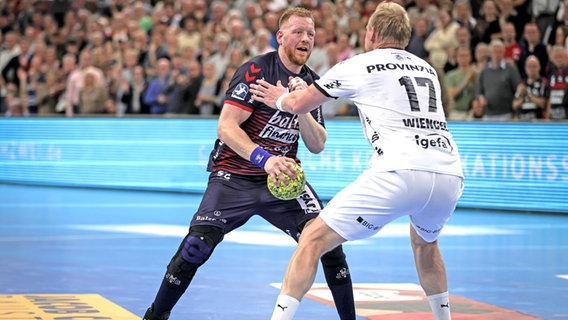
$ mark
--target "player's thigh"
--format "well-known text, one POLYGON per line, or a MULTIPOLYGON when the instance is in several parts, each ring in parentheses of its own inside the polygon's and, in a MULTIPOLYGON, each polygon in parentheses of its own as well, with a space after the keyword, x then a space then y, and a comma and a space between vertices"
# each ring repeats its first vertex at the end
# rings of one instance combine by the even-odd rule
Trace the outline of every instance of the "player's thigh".
POLYGON ((200 225, 212 225, 222 229, 227 233, 241 226, 255 213, 255 209, 258 201, 255 195, 258 190, 262 190, 263 185, 234 175, 225 176, 212 173, 200 204, 197 211, 194 215, 191 222, 191 226, 200 225))
POLYGON ((308 245, 314 248, 321 254, 325 253, 333 249, 347 240, 344 238, 331 228, 327 224, 327 223, 317 216, 316 218, 308 222, 301 236, 299 241, 300 245, 308 245))
POLYGON ((427 242, 432 242, 436 240, 447 221, 453 213, 463 190, 463 178, 451 175, 435 173, 426 173, 424 177, 431 176, 432 178, 425 178, 423 184, 431 183, 431 189, 429 198, 423 207, 419 210, 413 213, 410 217, 412 226, 418 235, 427 242))
POLYGON ((404 176, 395 171, 387 172, 381 172, 367 169, 363 174, 341 191, 329 202, 320 215, 327 224, 340 235, 347 240, 355 240, 369 237, 377 233, 387 224, 408 212, 411 201, 405 196, 408 192, 408 184, 404 176))

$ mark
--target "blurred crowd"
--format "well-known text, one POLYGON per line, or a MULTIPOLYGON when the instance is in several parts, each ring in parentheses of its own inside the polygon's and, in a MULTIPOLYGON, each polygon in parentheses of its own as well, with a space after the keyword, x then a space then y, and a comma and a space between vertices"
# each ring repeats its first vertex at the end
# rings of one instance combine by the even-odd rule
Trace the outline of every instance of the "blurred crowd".
MULTIPOLYGON (((308 65, 321 75, 337 63, 363 51, 366 21, 380 1, 328 0, 75 0, 0 0, 0 112, 6 116, 66 116, 102 114, 117 116, 140 114, 155 115, 217 115, 221 110, 226 89, 235 70, 248 58, 277 49, 276 34, 279 16, 288 6, 305 6, 313 11, 316 23, 315 43, 308 65)), ((567 120, 568 92, 568 0, 398 0, 407 10, 414 31, 407 50, 427 60, 438 72, 443 90, 442 97, 449 120, 567 120)), ((347 101, 339 99, 324 108, 326 116, 355 116, 357 110, 347 101)))

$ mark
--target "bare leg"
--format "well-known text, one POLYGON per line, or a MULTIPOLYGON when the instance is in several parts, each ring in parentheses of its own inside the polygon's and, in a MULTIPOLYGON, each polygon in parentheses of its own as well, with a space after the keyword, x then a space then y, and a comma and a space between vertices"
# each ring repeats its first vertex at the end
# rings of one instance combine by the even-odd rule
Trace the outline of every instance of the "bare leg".
POLYGON ((433 242, 429 243, 423 240, 416 232, 414 228, 410 225, 411 233, 411 242, 417 271, 421 286, 428 297, 434 316, 436 320, 446 319, 450 319, 450 311, 448 299, 448 288, 446 271, 443 259, 439 249, 437 240, 433 242))
MULTIPOLYGON (((317 271, 317 267, 319 260, 322 255, 345 241, 345 240, 325 224, 321 218, 318 217, 308 223, 302 232, 299 243, 290 261, 286 271, 281 290, 280 295, 290 297, 300 301, 311 287, 314 281, 317 271)), ((292 319, 295 309, 285 307, 277 304, 275 307, 272 319, 292 319)))

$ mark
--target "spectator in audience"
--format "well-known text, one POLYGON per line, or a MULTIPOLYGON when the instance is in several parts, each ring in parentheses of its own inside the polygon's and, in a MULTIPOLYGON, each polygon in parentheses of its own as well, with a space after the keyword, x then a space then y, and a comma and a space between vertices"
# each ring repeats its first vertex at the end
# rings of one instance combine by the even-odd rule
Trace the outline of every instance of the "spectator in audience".
POLYGON ((532 55, 536 56, 539 60, 541 66, 541 75, 546 76, 547 70, 542 70, 549 67, 549 59, 547 49, 545 44, 540 41, 540 32, 536 23, 530 22, 524 25, 524 40, 520 42, 521 50, 521 55, 520 55, 517 67, 518 67, 522 77, 526 78, 524 67, 525 61, 528 56, 532 55))
POLYGON ((83 75, 83 84, 79 91, 79 99, 78 103, 79 109, 79 113, 84 114, 97 114, 106 113, 106 103, 108 96, 107 88, 100 84, 97 79, 97 75, 91 68, 82 73, 83 75))
POLYGON ((150 114, 150 106, 144 102, 144 98, 148 85, 146 78, 145 71, 143 67, 137 64, 133 69, 132 75, 130 79, 124 78, 122 80, 122 89, 119 96, 120 100, 125 106, 125 114, 150 114))
POLYGON ((195 104, 199 111, 199 115, 213 115, 218 108, 218 97, 216 93, 218 80, 214 64, 211 62, 206 62, 203 66, 203 77, 201 85, 196 99, 195 104))
POLYGON ((424 44, 425 49, 429 52, 429 61, 436 70, 442 70, 447 61, 448 47, 456 47, 457 43, 455 35, 459 25, 458 23, 452 20, 449 10, 446 8, 441 8, 438 13, 438 17, 435 28, 429 35, 424 44))
POLYGON ((198 49, 194 54, 196 59, 202 64, 203 64, 207 61, 209 61, 212 55, 215 51, 215 47, 214 36, 212 35, 205 35, 201 38, 201 42, 200 45, 198 49))
POLYGON ((220 0, 215 0, 210 3, 209 9, 210 13, 208 21, 205 24, 203 31, 210 34, 217 34, 221 30, 227 9, 227 4, 220 0))
POLYGON ((179 46, 183 51, 186 47, 190 47, 194 50, 198 50, 201 40, 202 35, 198 29, 197 19, 192 15, 190 15, 183 18, 181 22, 182 26, 181 30, 177 33, 177 38, 179 46))
POLYGON ((167 55, 168 49, 166 43, 166 38, 163 32, 158 29, 152 29, 150 39, 146 53, 144 57, 143 65, 146 69, 147 74, 153 77, 157 75, 158 70, 154 70, 156 69, 158 60, 165 58, 171 58, 167 55))
POLYGON ((492 0, 485 0, 482 5, 481 12, 481 18, 478 22, 480 25, 480 31, 482 31, 481 41, 488 44, 494 39, 499 39, 501 35, 501 30, 499 18, 499 13, 496 1, 492 0))
MULTIPOLYGON (((513 24, 517 35, 521 35, 524 29, 525 23, 529 21, 525 13, 521 12, 516 9, 516 6, 520 6, 523 4, 520 2, 524 2, 527 0, 499 0, 497 3, 499 10, 499 22, 501 29, 501 33, 503 30, 503 26, 508 22, 513 24)), ((500 38, 502 39, 503 35, 501 34, 500 38)), ((526 13, 526 7, 525 10, 526 13)))
MULTIPOLYGON (((11 31, 4 34, 2 46, 0 49, 0 71, 5 82, 9 82, 7 78, 8 78, 4 71, 7 65, 15 58, 19 56, 22 52, 21 48, 19 44, 20 40, 18 33, 14 31, 11 31)), ((6 96, 3 93, 2 96, 6 96)))
POLYGON ((229 64, 234 65, 240 65, 245 60, 245 56, 242 50, 238 48, 235 48, 231 49, 229 57, 229 64))
POLYGON ((57 96, 57 101, 55 107, 55 113, 63 113, 66 111, 67 101, 66 97, 67 91, 67 85, 68 79, 70 75, 77 67, 76 59, 76 55, 70 53, 66 53, 62 58, 61 63, 61 69, 58 69, 58 77, 56 85, 56 91, 60 93, 57 96))
POLYGON ((502 35, 505 48, 505 53, 504 58, 507 63, 513 64, 518 66, 518 62, 522 51, 521 47, 517 41, 516 31, 514 25, 508 22, 503 25, 502 31, 502 35))
POLYGON ((279 15, 275 12, 270 11, 264 14, 264 19, 265 27, 270 31, 272 35, 270 43, 272 47, 277 48, 279 47, 278 42, 276 36, 276 34, 278 30, 278 23, 279 15))
POLYGON ((256 2, 258 1, 247 0, 244 4, 242 9, 243 13, 243 19, 245 26, 245 28, 252 30, 253 30, 252 26, 254 20, 262 15, 262 11, 260 5, 256 2))
MULTIPOLYGON (((555 31, 559 28, 566 30, 568 29, 568 0, 563 0, 565 1, 561 1, 553 17, 554 18, 553 23, 547 25, 546 29, 543 29, 543 43, 550 45, 553 45, 555 41, 554 37, 555 31)), ((568 31, 563 32, 568 35, 568 31)), ((541 0, 537 2, 544 1, 541 0)), ((537 21, 537 25, 539 24, 537 21)))
POLYGON ((42 63, 40 69, 43 73, 45 73, 50 70, 56 70, 60 69, 60 62, 58 59, 57 52, 57 48, 54 46, 47 46, 44 54, 42 58, 42 63))
POLYGON ((23 108, 26 115, 35 115, 38 113, 39 105, 39 101, 37 95, 37 91, 40 83, 45 81, 45 75, 41 70, 42 60, 41 56, 34 55, 31 59, 28 65, 23 65, 18 68, 19 90, 23 108))
POLYGON ((80 112, 80 91, 83 86, 86 72, 92 72, 95 76, 96 87, 104 87, 106 82, 102 70, 93 66, 92 61, 92 55, 87 48, 81 52, 79 58, 79 66, 74 70, 71 73, 68 77, 66 95, 66 104, 65 113, 67 117, 71 117, 76 113, 80 112))
POLYGON ((18 87, 15 83, 7 83, 2 86, 6 92, 5 101, 6 105, 6 109, 5 116, 9 117, 14 116, 21 116, 26 115, 20 96, 20 93, 18 87))
POLYGON ((412 25, 412 32, 410 40, 406 48, 407 51, 414 54, 419 57, 426 60, 428 59, 429 53, 425 48, 424 44, 429 35, 429 29, 428 20, 424 18, 418 18, 412 25))
POLYGON ((189 82, 186 93, 188 109, 186 113, 191 114, 199 114, 199 110, 196 105, 195 102, 198 96, 201 87, 203 82, 204 77, 201 64, 195 59, 194 59, 189 62, 188 66, 189 82))
POLYGON ((542 119, 546 112, 550 90, 547 79, 540 75, 540 61, 534 56, 528 56, 525 65, 525 74, 528 76, 518 85, 513 102, 514 119, 525 121, 529 121, 538 119, 542 119))
POLYGON ((168 101, 168 106, 167 113, 172 114, 199 114, 199 110, 195 104, 203 78, 201 70, 201 66, 197 60, 193 59, 188 64, 187 71, 183 70, 174 70, 173 74, 174 82, 171 88, 171 94, 168 101))
POLYGON ((549 58, 551 54, 551 50, 555 45, 559 45, 565 47, 568 51, 568 30, 566 27, 562 26, 555 29, 554 34, 546 45, 549 58))
POLYGON ((568 96, 567 92, 568 88, 568 55, 563 46, 554 46, 551 51, 551 64, 552 64, 550 72, 548 76, 548 80, 550 87, 550 97, 545 118, 553 120, 566 120, 568 114, 567 110, 568 106, 568 96))
POLYGON ((253 56, 264 54, 270 52, 277 50, 270 45, 271 33, 266 29, 261 29, 256 32, 254 39, 254 42, 250 48, 250 55, 253 56))
MULTIPOLYGON (((220 90, 223 77, 230 64, 240 64, 247 58, 278 48, 275 35, 278 29, 278 20, 282 10, 293 4, 312 8, 316 21, 316 43, 308 64, 320 73, 328 67, 327 49, 333 50, 340 46, 340 59, 360 53, 365 29, 361 28, 377 5, 376 1, 287 0, 271 1, 181 0, 177 2, 150 0, 122 0, 102 1, 100 5, 90 1, 70 1, 64 10, 50 12, 47 7, 27 1, 17 4, 12 1, 0 1, 0 10, 6 13, 0 20, 0 112, 7 112, 5 100, 7 85, 13 83, 21 94, 18 68, 24 65, 26 73, 26 88, 32 90, 30 98, 17 96, 15 105, 20 108, 31 100, 33 107, 20 113, 35 112, 33 90, 46 98, 37 100, 38 115, 64 109, 67 116, 73 116, 72 103, 76 106, 85 68, 80 61, 68 89, 62 85, 62 79, 55 80, 56 88, 45 91, 45 81, 56 74, 67 80, 71 80, 69 68, 64 66, 65 57, 80 56, 86 49, 90 50, 90 67, 97 67, 103 74, 96 77, 108 90, 109 98, 107 112, 115 108, 120 115, 123 110, 131 110, 130 97, 122 90, 131 90, 134 66, 141 64, 148 81, 157 77, 156 64, 161 58, 182 59, 185 65, 196 59, 201 68, 210 63, 214 64, 218 83, 216 92, 220 90), (41 56, 41 76, 34 90, 28 70, 32 56, 41 56), (329 42, 335 42, 334 46, 326 47, 329 42), (116 68, 123 68, 117 75, 116 68)), ((539 60, 541 76, 547 76, 549 70, 557 71, 557 66, 548 58, 552 56, 552 48, 558 45, 568 49, 568 0, 438 0, 396 0, 406 7, 412 24, 413 34, 406 50, 429 61, 439 73, 443 88, 447 82, 444 77, 458 65, 456 49, 464 46, 467 41, 473 58, 472 68, 480 73, 486 64, 487 44, 494 39, 501 39, 505 46, 505 61, 515 63, 522 78, 527 80, 525 61, 531 54, 539 60)), ((188 112, 199 113, 199 109, 188 106, 188 112)), ((442 100, 450 96, 443 89, 442 100)))
POLYGON ((478 75, 481 71, 481 70, 485 69, 490 59, 490 52, 489 45, 483 42, 479 42, 476 46, 474 52, 474 58, 473 68, 478 75))
POLYGON ((326 30, 321 27, 316 27, 315 32, 316 32, 314 40, 314 46, 312 50, 312 53, 309 58, 306 64, 309 66, 319 74, 321 74, 321 70, 327 63, 327 47, 326 49, 327 41, 327 37, 326 30))
POLYGON ((213 62, 216 67, 216 72, 218 77, 222 77, 229 62, 230 56, 230 47, 229 49, 230 41, 230 37, 228 33, 220 33, 215 36, 215 46, 216 50, 209 59, 210 62, 213 62))
POLYGON ((429 28, 433 28, 438 18, 439 8, 428 0, 414 0, 413 5, 408 7, 407 10, 408 15, 411 22, 416 21, 420 18, 424 19, 428 22, 429 28))
MULTIPOLYGON (((541 41, 546 44, 547 44, 550 37, 554 37, 554 33, 557 25, 556 24, 557 20, 556 15, 559 10, 563 5, 563 1, 559 0, 531 0, 529 7, 529 11, 542 34, 542 38, 541 41)), ((557 21, 563 20, 563 16, 562 18, 557 21)))
POLYGON ((491 120, 502 121, 511 120, 513 116, 512 109, 512 104, 517 87, 521 80, 521 78, 516 66, 506 63, 504 59, 504 46, 502 40, 493 40, 490 45, 491 55, 491 60, 486 68, 482 70, 479 76, 476 92, 476 97, 478 101, 479 105, 477 105, 478 110, 474 111, 478 113, 482 111, 484 120, 491 120))
POLYGON ((216 92, 217 98, 217 103, 218 109, 215 114, 219 114, 221 110, 224 103, 224 100, 232 78, 237 70, 238 66, 228 65, 222 77, 218 80, 216 92))
POLYGON ((364 44, 364 37, 361 37, 361 30, 364 30, 365 22, 362 18, 358 13, 353 13, 349 15, 348 26, 346 33, 349 38, 349 44, 354 51, 359 52, 363 50, 364 44))
POLYGON ((456 46, 459 47, 466 47, 470 48, 471 57, 473 58, 474 51, 473 50, 476 46, 472 46, 471 35, 470 31, 466 27, 460 26, 456 31, 456 46))
POLYGON ((171 61, 167 58, 160 58, 157 63, 156 71, 157 73, 157 77, 149 82, 148 88, 144 96, 144 103, 150 105, 150 113, 155 115, 158 114, 165 114, 168 110, 168 96, 170 96, 172 92, 172 86, 175 80, 171 76, 171 61))
POLYGON ((458 47, 465 47, 470 49, 470 64, 474 54, 471 45, 471 39, 470 41, 471 36, 469 30, 465 27, 459 27, 456 31, 456 46, 454 47, 451 46, 447 48, 448 60, 444 66, 443 70, 446 74, 450 71, 455 69, 458 67, 457 52, 458 47))
POLYGON ((458 64, 457 59, 457 50, 458 46, 450 46, 446 48, 447 56, 447 60, 443 67, 442 71, 443 71, 444 75, 453 70, 457 68, 458 64))
POLYGON ((470 36, 469 37, 470 42, 469 45, 470 48, 474 48, 481 39, 483 34, 482 25, 478 21, 478 19, 473 16, 470 1, 468 0, 457 0, 454 5, 454 19, 459 25, 467 30, 470 36))
POLYGON ((338 58, 339 62, 343 61, 353 56, 354 54, 353 50, 349 43, 349 38, 347 34, 342 32, 340 32, 337 39, 338 39, 337 45, 339 50, 338 54, 338 58))
POLYGON ((448 112, 447 119, 460 121, 469 120, 472 118, 472 112, 471 108, 473 100, 474 100, 477 83, 477 74, 471 64, 472 58, 470 48, 463 46, 459 46, 456 51, 458 66, 457 68, 447 73, 445 77, 445 83, 447 91, 449 104, 447 110, 448 112))
POLYGON ((58 80, 60 76, 60 73, 58 69, 49 69, 45 74, 45 81, 38 83, 37 91, 38 109, 38 115, 48 115, 56 113, 55 108, 57 104, 59 95, 62 93, 63 89, 58 84, 58 80))
POLYGON ((20 40, 18 33, 14 31, 9 31, 4 37, 4 42, 0 54, 0 70, 4 84, 12 83, 19 87, 21 82, 18 78, 18 69, 27 67, 31 55, 29 51, 30 45, 29 41, 25 39, 20 40), (19 46, 18 42, 19 42, 25 45, 19 46))
POLYGON ((339 49, 338 45, 334 42, 330 42, 325 46, 326 52, 326 58, 325 63, 319 70, 318 74, 323 74, 329 70, 332 66, 336 65, 339 61, 339 49))

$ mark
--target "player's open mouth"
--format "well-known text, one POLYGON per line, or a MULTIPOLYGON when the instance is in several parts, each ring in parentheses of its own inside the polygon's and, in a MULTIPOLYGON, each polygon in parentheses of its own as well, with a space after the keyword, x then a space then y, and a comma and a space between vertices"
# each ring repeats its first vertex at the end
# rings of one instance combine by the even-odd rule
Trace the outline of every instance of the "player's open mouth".
POLYGON ((297 50, 305 52, 308 52, 308 48, 304 47, 298 47, 297 50))

